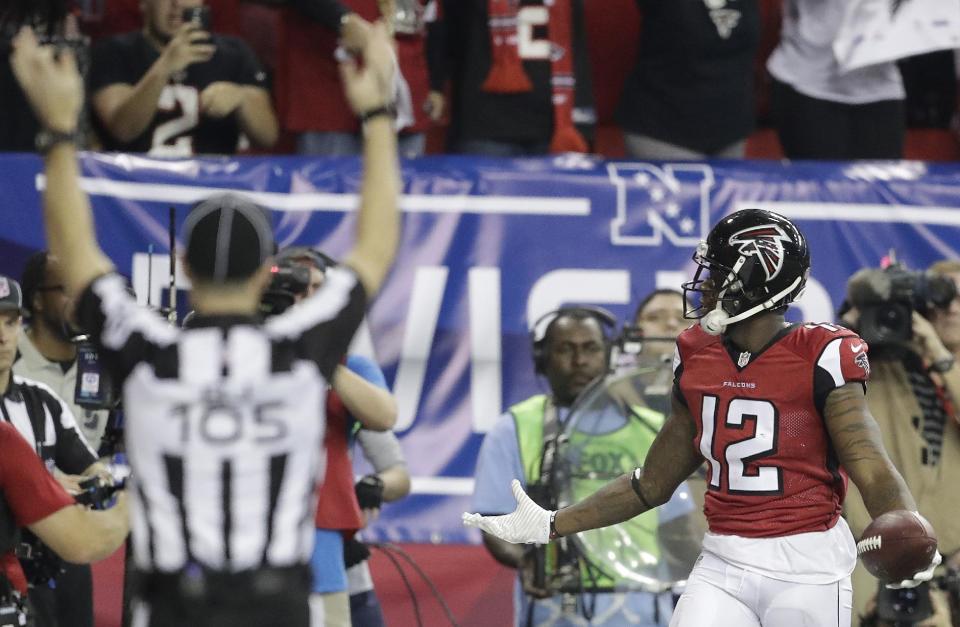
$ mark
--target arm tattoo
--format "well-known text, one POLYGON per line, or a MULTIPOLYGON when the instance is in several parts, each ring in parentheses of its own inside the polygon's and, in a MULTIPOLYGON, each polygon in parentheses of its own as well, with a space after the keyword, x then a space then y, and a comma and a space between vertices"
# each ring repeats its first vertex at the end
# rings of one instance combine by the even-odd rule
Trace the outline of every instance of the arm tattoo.
POLYGON ((874 517, 893 509, 916 509, 916 505, 904 481, 890 460, 884 447, 879 427, 869 411, 863 391, 858 384, 847 384, 830 393, 824 409, 824 418, 831 441, 841 463, 859 489, 869 513, 874 517))

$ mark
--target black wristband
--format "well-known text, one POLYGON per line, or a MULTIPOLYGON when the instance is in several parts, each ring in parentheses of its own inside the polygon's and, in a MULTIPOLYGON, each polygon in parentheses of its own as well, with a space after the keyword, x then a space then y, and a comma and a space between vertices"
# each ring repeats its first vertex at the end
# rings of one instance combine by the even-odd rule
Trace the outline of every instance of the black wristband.
POLYGON ((382 479, 375 475, 367 475, 360 479, 355 485, 355 493, 359 506, 363 509, 378 509, 382 506, 384 486, 382 479))
POLYGON ((549 539, 553 540, 561 537, 556 528, 556 521, 557 511, 552 511, 550 518, 549 539))
POLYGON ((381 116, 387 116, 392 120, 396 118, 396 107, 392 104, 386 104, 381 106, 364 112, 359 115, 360 122, 363 124, 374 118, 381 116))

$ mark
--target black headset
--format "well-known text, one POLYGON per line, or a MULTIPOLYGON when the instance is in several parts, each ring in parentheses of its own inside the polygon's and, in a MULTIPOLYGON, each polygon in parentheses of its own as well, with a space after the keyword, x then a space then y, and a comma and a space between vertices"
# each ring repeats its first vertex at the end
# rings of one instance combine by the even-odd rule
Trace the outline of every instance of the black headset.
POLYGON ((611 338, 617 327, 618 320, 611 312, 601 307, 593 306, 566 306, 546 313, 536 320, 530 329, 530 337, 535 374, 544 375, 546 368, 546 340, 553 325, 557 319, 574 314, 579 314, 597 321, 600 326, 606 353, 606 361, 608 365, 611 347, 611 338))

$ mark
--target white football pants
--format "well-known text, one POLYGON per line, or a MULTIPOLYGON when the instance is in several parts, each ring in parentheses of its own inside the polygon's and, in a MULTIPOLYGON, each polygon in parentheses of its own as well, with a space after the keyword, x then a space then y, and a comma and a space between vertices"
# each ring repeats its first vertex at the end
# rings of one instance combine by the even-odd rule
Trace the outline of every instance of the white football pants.
POLYGON ((709 553, 702 553, 672 616, 670 627, 851 627, 852 589, 849 577, 829 584, 799 584, 775 579, 738 568, 709 553))

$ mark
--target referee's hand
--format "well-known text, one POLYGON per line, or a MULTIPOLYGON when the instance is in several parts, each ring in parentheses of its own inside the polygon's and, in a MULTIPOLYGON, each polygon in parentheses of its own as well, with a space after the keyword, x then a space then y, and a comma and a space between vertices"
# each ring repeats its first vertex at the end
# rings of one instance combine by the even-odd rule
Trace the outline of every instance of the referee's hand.
POLYGON ((76 128, 84 97, 83 85, 73 53, 69 50, 55 51, 53 46, 40 44, 31 27, 23 27, 13 39, 14 52, 11 57, 11 66, 37 117, 44 129, 64 133, 72 133, 76 128))
POLYGON ((394 76, 397 70, 397 62, 392 43, 382 22, 377 22, 372 28, 361 53, 362 59, 362 68, 357 58, 349 54, 339 54, 341 75, 347 99, 353 111, 358 115, 389 105, 393 99, 394 76))

